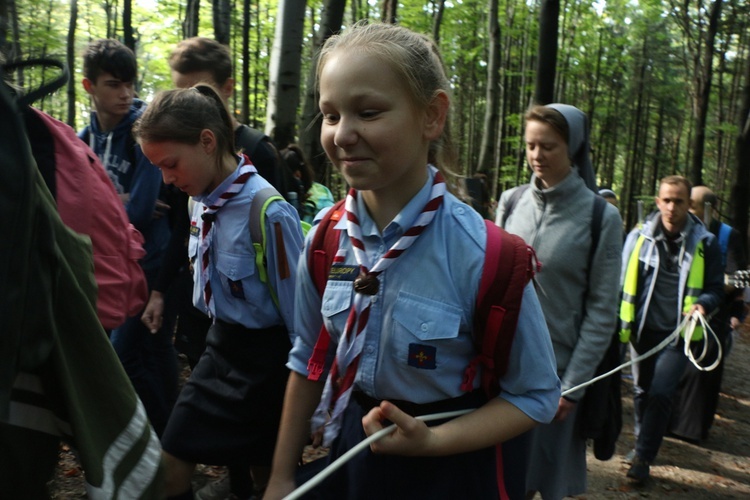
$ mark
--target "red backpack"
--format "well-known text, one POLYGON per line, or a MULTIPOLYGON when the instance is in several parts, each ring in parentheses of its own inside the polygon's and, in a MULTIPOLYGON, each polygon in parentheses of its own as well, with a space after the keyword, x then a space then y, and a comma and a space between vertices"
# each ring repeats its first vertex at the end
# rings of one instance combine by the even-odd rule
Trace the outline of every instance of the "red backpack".
POLYGON ((72 128, 42 112, 29 107, 24 116, 31 146, 38 163, 52 161, 53 165, 39 165, 40 170, 54 173, 51 179, 45 178, 56 198, 59 215, 66 226, 79 233, 89 236, 92 244, 95 276, 98 287, 97 312, 103 327, 108 330, 118 327, 129 317, 139 313, 145 305, 148 295, 146 278, 138 262, 145 254, 142 236, 129 221, 123 205, 97 156, 76 134, 72 128))
MULTIPOLYGON (((484 264, 474 316, 475 330, 475 345, 478 353, 465 370, 461 387, 465 391, 471 391, 478 367, 481 367, 481 386, 489 398, 501 392, 497 379, 507 371, 510 351, 516 328, 525 286, 533 277, 539 266, 532 248, 526 244, 522 238, 507 232, 486 219, 487 241, 484 264)), ((332 228, 339 220, 344 212, 342 199, 330 209, 319 222, 308 253, 308 269, 319 294, 323 295, 331 265, 338 248, 340 231, 332 228)), ((330 335, 323 325, 308 364, 309 380, 319 380, 325 368, 325 362, 330 342, 330 335)))
MULTIPOLYGON (((490 221, 485 220, 487 239, 484 264, 474 314, 475 334, 474 343, 478 354, 465 369, 461 389, 467 392, 472 390, 477 368, 481 367, 481 386, 488 398, 496 396, 501 390, 497 379, 506 372, 525 287, 540 268, 534 250, 518 236, 510 234, 490 221)), ((308 269, 319 294, 323 295, 331 266, 339 244, 340 231, 333 228, 344 212, 342 199, 330 208, 318 224, 308 254, 308 269)), ((325 368, 325 362, 330 343, 330 335, 323 324, 308 364, 308 379, 318 381, 325 368)), ((498 489, 502 500, 509 499, 504 482, 502 445, 496 445, 496 465, 498 489)))

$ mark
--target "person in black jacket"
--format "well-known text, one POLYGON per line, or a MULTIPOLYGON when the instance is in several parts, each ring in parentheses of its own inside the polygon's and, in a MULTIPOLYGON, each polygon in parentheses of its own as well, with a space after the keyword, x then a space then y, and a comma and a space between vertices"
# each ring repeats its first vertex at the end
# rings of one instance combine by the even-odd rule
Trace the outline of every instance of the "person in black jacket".
MULTIPOLYGON (((669 430, 670 435, 689 442, 698 443, 707 438, 714 419, 719 399, 725 358, 729 353, 732 340, 732 330, 739 325, 743 312, 742 291, 730 285, 725 288, 724 298, 718 311, 711 320, 711 326, 717 336, 722 348, 722 357, 716 369, 709 371, 701 371, 689 363, 682 377, 675 399, 669 430)), ((707 186, 695 186, 691 191, 691 212, 704 222, 708 229, 719 241, 725 273, 730 274, 747 267, 747 260, 739 232, 735 229, 719 220, 717 208, 718 197, 707 186)), ((714 362, 718 353, 718 346, 714 340, 710 338, 708 356, 700 363, 707 366, 714 362)), ((702 343, 697 346, 702 349, 702 343)))

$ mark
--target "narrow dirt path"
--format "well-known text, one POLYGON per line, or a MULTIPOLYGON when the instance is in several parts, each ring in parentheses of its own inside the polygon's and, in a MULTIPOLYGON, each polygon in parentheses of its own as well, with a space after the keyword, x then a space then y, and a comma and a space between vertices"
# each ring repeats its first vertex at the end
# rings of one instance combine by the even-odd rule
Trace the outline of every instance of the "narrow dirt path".
POLYGON ((638 488, 624 477, 628 467, 622 460, 633 447, 633 419, 632 384, 628 379, 623 379, 623 429, 613 458, 605 462, 596 460, 590 451, 588 459, 589 487, 587 495, 578 498, 605 499, 621 499, 645 497, 701 500, 735 498, 750 498, 750 356, 750 333, 746 332, 736 339, 733 349, 726 361, 721 396, 714 424, 706 441, 698 445, 667 437, 651 470, 651 479, 638 488))

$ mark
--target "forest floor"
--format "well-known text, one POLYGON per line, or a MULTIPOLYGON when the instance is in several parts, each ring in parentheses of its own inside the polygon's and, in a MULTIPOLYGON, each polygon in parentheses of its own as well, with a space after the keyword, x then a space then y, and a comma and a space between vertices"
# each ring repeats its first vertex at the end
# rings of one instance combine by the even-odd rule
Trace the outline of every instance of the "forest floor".
MULTIPOLYGON (((726 361, 722 390, 715 421, 708 439, 698 445, 667 437, 651 470, 651 478, 642 485, 635 485, 624 476, 629 466, 623 462, 624 456, 633 448, 632 383, 629 378, 623 376, 623 429, 613 457, 607 461, 597 461, 589 449, 588 464, 588 493, 577 497, 583 499, 661 498, 703 500, 737 498, 750 498, 750 354, 750 332, 743 332, 736 340, 731 354, 726 361)), ((84 487, 83 473, 68 446, 61 446, 59 465, 54 478, 49 484, 51 498, 56 499, 74 499, 87 498, 84 487)), ((194 477, 194 486, 198 487, 225 474, 224 468, 199 466, 194 477)))

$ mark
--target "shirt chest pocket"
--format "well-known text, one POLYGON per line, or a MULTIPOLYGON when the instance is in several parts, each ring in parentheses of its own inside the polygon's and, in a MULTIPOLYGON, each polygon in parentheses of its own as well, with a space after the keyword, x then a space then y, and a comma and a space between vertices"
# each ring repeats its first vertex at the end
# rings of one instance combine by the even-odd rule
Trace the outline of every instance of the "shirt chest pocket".
POLYGON ((387 346, 383 352, 385 356, 390 356, 395 364, 405 370, 424 369, 450 372, 457 369, 455 366, 458 359, 463 359, 472 349, 470 337, 466 335, 459 335, 461 327, 461 309, 456 306, 400 292, 393 311, 393 320, 387 346))
POLYGON ((216 257, 215 267, 221 280, 221 286, 227 297, 232 297, 240 299, 246 299, 252 294, 252 290, 255 280, 256 268, 253 254, 247 253, 238 254, 219 250, 215 253, 216 257))
POLYGON ((329 280, 326 285, 321 304, 321 311, 326 327, 329 332, 334 332, 343 333, 348 316, 351 308, 353 291, 352 282, 348 281, 343 281, 329 280))

